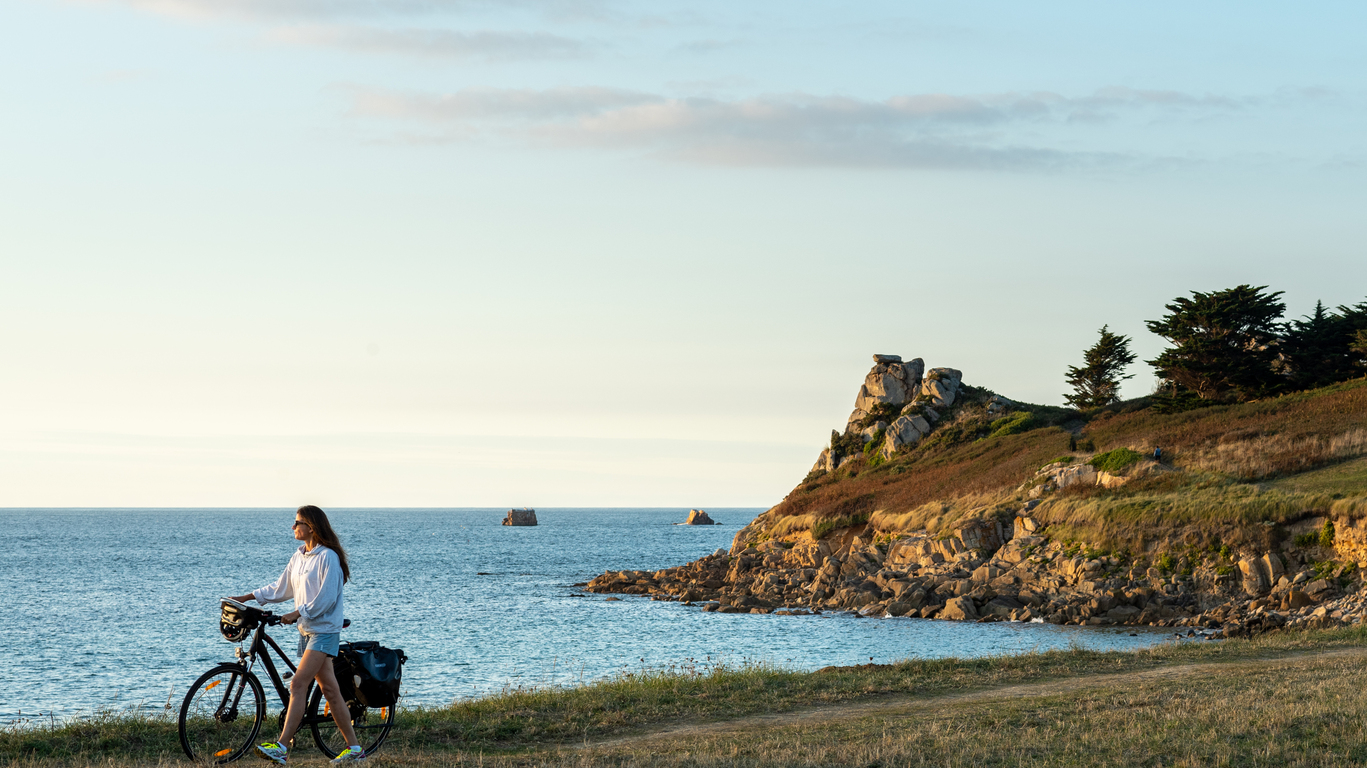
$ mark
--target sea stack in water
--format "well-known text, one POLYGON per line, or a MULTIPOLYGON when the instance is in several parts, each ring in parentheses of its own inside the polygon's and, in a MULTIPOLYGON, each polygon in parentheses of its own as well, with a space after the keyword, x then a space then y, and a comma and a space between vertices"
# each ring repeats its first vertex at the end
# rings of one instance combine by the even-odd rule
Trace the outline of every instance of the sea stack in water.
POLYGON ((691 509, 688 518, 684 524, 689 525, 713 525, 717 524, 704 510, 698 509, 691 509))
POLYGON ((535 526, 538 524, 534 509, 510 509, 502 522, 503 526, 535 526))

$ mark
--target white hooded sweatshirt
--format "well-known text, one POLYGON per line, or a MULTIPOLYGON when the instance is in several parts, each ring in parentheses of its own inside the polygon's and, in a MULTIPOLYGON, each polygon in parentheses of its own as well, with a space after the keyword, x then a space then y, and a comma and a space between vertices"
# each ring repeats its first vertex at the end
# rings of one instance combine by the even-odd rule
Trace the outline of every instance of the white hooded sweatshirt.
POLYGON ((262 603, 279 602, 293 598, 300 615, 298 626, 301 634, 319 634, 340 633, 343 620, 343 574, 337 553, 321 544, 308 551, 301 545, 291 558, 280 578, 274 583, 254 591, 255 599, 262 603))

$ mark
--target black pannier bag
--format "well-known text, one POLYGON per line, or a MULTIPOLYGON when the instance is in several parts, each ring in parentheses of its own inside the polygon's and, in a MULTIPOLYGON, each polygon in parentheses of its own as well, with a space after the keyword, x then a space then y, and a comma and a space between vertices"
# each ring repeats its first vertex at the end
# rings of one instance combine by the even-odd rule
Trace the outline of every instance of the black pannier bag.
POLYGON ((334 660, 334 669, 344 697, 349 700, 354 698, 366 706, 373 708, 392 706, 398 701, 400 690, 402 665, 408 658, 401 649, 386 648, 373 640, 340 644, 338 656, 334 660))

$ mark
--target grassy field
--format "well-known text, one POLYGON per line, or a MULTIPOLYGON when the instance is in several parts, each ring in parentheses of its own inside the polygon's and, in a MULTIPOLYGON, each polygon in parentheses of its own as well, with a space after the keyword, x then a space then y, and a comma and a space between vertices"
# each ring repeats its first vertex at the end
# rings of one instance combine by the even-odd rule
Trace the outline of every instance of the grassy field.
MULTIPOLYGON (((761 667, 717 667, 670 673, 635 674, 568 690, 516 691, 439 708, 406 710, 376 763, 400 765, 860 765, 1133 764, 1137 765, 1309 763, 1315 754, 1346 763, 1362 756, 1366 703, 1356 702, 1367 666, 1367 631, 1355 629, 1305 634, 1268 635, 1254 640, 1171 644, 1133 653, 1056 652, 974 660, 913 661, 887 666, 801 674, 761 667)), ((168 764, 182 762, 172 722, 110 714, 91 721, 0 730, 0 764, 20 766, 168 764)), ((310 749, 296 753, 295 762, 321 764, 321 756, 310 749)))

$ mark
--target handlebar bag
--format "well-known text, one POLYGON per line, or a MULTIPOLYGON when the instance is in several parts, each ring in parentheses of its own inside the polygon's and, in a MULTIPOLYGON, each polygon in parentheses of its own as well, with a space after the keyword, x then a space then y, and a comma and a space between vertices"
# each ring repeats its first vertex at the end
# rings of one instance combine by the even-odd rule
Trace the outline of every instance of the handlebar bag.
POLYGON ((397 702, 400 692, 402 664, 408 659, 401 649, 386 648, 374 641, 343 643, 339 648, 339 657, 333 662, 345 695, 347 688, 354 688, 356 698, 366 706, 372 708, 392 706, 397 702), (342 670, 343 662, 347 666, 347 675, 342 670), (347 679, 344 683, 341 678, 345 675, 347 679))

